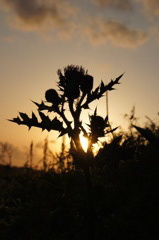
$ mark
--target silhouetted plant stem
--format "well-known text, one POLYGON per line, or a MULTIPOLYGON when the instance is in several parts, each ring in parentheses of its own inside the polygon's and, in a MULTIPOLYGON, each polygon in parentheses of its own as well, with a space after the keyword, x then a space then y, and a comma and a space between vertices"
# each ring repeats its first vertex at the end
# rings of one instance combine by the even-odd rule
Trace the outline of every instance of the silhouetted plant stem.
POLYGON ((47 156, 48 144, 48 140, 46 137, 45 139, 43 151, 43 170, 46 171, 47 169, 47 156))
POLYGON ((79 136, 80 132, 76 131, 74 136, 73 139, 77 150, 80 155, 81 159, 82 157, 83 167, 82 166, 83 171, 85 180, 86 200, 86 218, 88 233, 88 240, 93 240, 94 238, 95 220, 94 201, 93 189, 91 175, 89 163, 90 159, 89 159, 91 148, 91 142, 90 142, 88 151, 89 152, 85 153, 81 145, 80 139, 79 136))
POLYGON ((81 105, 86 95, 86 93, 83 93, 79 102, 77 106, 77 108, 76 112, 80 113, 79 114, 80 116, 81 109, 81 105))
POLYGON ((69 102, 69 109, 74 119, 74 115, 75 113, 73 107, 73 100, 72 98, 69 102))
POLYGON ((29 167, 32 168, 33 166, 33 140, 30 145, 29 159, 29 167))
POLYGON ((67 119, 64 113, 65 112, 62 112, 58 111, 57 113, 59 114, 67 126, 70 133, 72 130, 71 125, 69 121, 67 119))

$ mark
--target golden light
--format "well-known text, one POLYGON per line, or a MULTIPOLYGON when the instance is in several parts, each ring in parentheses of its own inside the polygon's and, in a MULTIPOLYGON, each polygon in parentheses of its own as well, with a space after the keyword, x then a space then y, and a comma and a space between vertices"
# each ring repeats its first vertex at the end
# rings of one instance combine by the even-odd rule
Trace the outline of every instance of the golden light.
POLYGON ((88 146, 88 139, 83 136, 81 132, 80 136, 80 140, 82 147, 85 152, 87 152, 88 146))
POLYGON ((97 143, 95 144, 93 144, 93 146, 92 151, 94 156, 97 155, 98 152, 101 147, 101 145, 97 143))
MULTIPOLYGON (((84 137, 82 133, 80 133, 80 140, 82 147, 85 152, 87 152, 88 146, 88 139, 84 137)), ((99 150, 102 146, 101 142, 95 144, 93 144, 93 146, 92 150, 94 155, 96 155, 97 154, 99 150)))

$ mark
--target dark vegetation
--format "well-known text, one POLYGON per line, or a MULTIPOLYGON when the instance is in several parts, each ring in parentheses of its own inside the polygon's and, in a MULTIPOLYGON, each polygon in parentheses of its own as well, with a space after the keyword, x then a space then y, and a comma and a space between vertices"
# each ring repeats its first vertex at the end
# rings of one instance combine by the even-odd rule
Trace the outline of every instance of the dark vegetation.
POLYGON ((5 166, 0 166, 0 233, 1 239, 7 240, 14 239, 29 239, 40 240, 44 239, 53 240, 77 239, 88 240, 102 240, 106 239, 111 240, 155 240, 159 239, 159 223, 158 219, 159 213, 159 191, 158 187, 159 181, 159 127, 150 118, 147 125, 143 128, 136 126, 135 118, 133 109, 130 115, 126 115, 130 123, 129 131, 125 133, 124 132, 116 133, 115 129, 111 129, 107 115, 105 119, 97 115, 97 109, 95 109, 94 114, 90 116, 89 130, 85 129, 80 118, 81 111, 88 108, 91 102, 102 97, 105 92, 112 90, 114 85, 119 83, 121 76, 111 81, 107 86, 102 82, 93 92, 93 78, 82 68, 72 66, 68 66, 64 71, 64 76, 60 70, 58 71, 59 81, 58 86, 62 94, 60 95, 53 89, 47 90, 45 96, 50 105, 40 104, 36 103, 41 120, 40 123, 33 112, 31 119, 25 113, 20 113, 20 117, 15 118, 10 121, 20 124, 27 125, 29 128, 33 126, 49 130, 56 130, 60 132, 60 137, 67 133, 70 138, 71 145, 69 154, 64 154, 64 150, 59 156, 59 162, 61 167, 61 171, 56 172, 54 168, 45 167, 45 163, 43 170, 36 170, 30 167, 16 168, 5 166), (95 157, 92 151, 93 145, 107 134, 112 134, 111 139, 109 143, 105 142, 95 157), (87 137, 89 143, 87 152, 83 151, 79 139, 80 131, 87 137), (41 111, 54 112, 60 116, 62 122, 56 117, 51 119, 41 111), (63 162, 68 156, 72 157, 72 167, 65 168, 63 162), (72 123, 65 116, 65 105, 67 103, 72 116, 72 123), (71 87, 74 87, 74 92, 70 97, 69 93, 71 87), (78 81, 74 84, 75 76, 78 81), (90 84, 83 84, 84 81, 90 84), (71 79, 68 84, 68 79, 71 79))
MULTIPOLYGON (((51 170, 46 172, 43 170, 39 171, 28 168, 15 168, 7 166, 0 166, 0 235, 2 240, 41 239, 87 239, 87 222, 86 217, 87 207, 85 197, 84 178, 82 170, 64 172, 58 174, 51 170)), ((159 211, 159 161, 159 151, 157 147, 150 144, 143 146, 132 139, 122 145, 116 144, 108 145, 109 153, 96 167, 92 169, 92 176, 94 200, 95 212, 95 239, 108 239, 112 240, 143 239, 158 239, 159 235, 159 223, 158 219, 159 211), (118 166, 114 162, 118 161, 118 166)))

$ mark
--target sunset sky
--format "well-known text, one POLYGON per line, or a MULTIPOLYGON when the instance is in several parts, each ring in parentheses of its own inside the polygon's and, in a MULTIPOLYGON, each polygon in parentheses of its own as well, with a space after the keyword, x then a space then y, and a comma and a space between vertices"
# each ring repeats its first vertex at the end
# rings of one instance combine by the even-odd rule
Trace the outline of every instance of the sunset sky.
MULTIPOLYGON (((106 83, 115 78, 124 72, 125 73, 121 81, 121 85, 117 85, 117 90, 109 93, 109 108, 110 120, 114 126, 124 125, 123 115, 130 112, 134 104, 136 108, 136 115, 141 123, 145 121, 145 114, 154 120, 158 121, 159 81, 159 0, 57 0, 0 0, 0 79, 1 83, 0 92, 1 111, 0 116, 0 141, 12 143, 22 151, 26 151, 31 141, 40 142, 47 136, 47 132, 41 133, 40 129, 32 129, 28 132, 27 127, 14 124, 6 120, 17 116, 19 112, 24 112, 30 115, 32 111, 36 112, 36 108, 31 101, 41 102, 47 89, 56 87, 56 83, 58 79, 56 71, 70 64, 81 65, 87 69, 89 74, 94 77, 95 87, 99 84, 101 79, 106 83)), ((105 116, 106 112, 105 97, 100 102, 96 102, 91 108, 98 107, 98 113, 105 116)), ((52 132, 48 135, 50 140, 56 140, 57 135, 52 132)))

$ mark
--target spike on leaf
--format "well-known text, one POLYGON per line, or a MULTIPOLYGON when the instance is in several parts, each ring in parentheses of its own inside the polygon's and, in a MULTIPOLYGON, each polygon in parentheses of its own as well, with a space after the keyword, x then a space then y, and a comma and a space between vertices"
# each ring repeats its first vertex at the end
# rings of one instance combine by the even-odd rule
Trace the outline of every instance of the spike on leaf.
POLYGON ((20 117, 26 122, 28 122, 29 118, 27 114, 20 112, 19 113, 20 117))
POLYGON ((149 129, 146 129, 133 125, 134 129, 135 127, 137 131, 145 138, 151 143, 154 144, 158 143, 158 139, 154 133, 149 129))
POLYGON ((108 122, 108 114, 105 118, 105 122, 108 122))
POLYGON ((90 109, 88 104, 84 104, 83 107, 85 109, 90 109))
POLYGON ((39 114, 42 121, 46 121, 48 118, 45 114, 40 111, 39 110, 39 114))
POLYGON ((117 130, 119 128, 117 127, 115 128, 114 128, 110 130, 106 131, 105 135, 106 134, 111 133, 117 130))
POLYGON ((100 90, 100 92, 103 92, 104 90, 104 85, 103 81, 101 81, 100 90))
POLYGON ((96 107, 94 112, 94 116, 98 115, 97 114, 97 107, 96 107))
POLYGON ((124 74, 125 73, 122 74, 118 77, 116 78, 114 82, 117 84, 120 84, 119 80, 121 79, 124 74))
POLYGON ((32 121, 37 123, 38 121, 36 115, 35 116, 34 112, 32 112, 32 121))
POLYGON ((58 137, 58 138, 63 136, 64 135, 68 133, 68 129, 66 128, 67 129, 63 129, 60 133, 58 137))
POLYGON ((21 120, 18 115, 17 118, 9 119, 9 121, 17 123, 19 126, 21 124, 21 120))
POLYGON ((29 132, 32 126, 28 126, 28 130, 29 132))
POLYGON ((32 100, 31 100, 35 105, 39 107, 40 104, 32 100))

